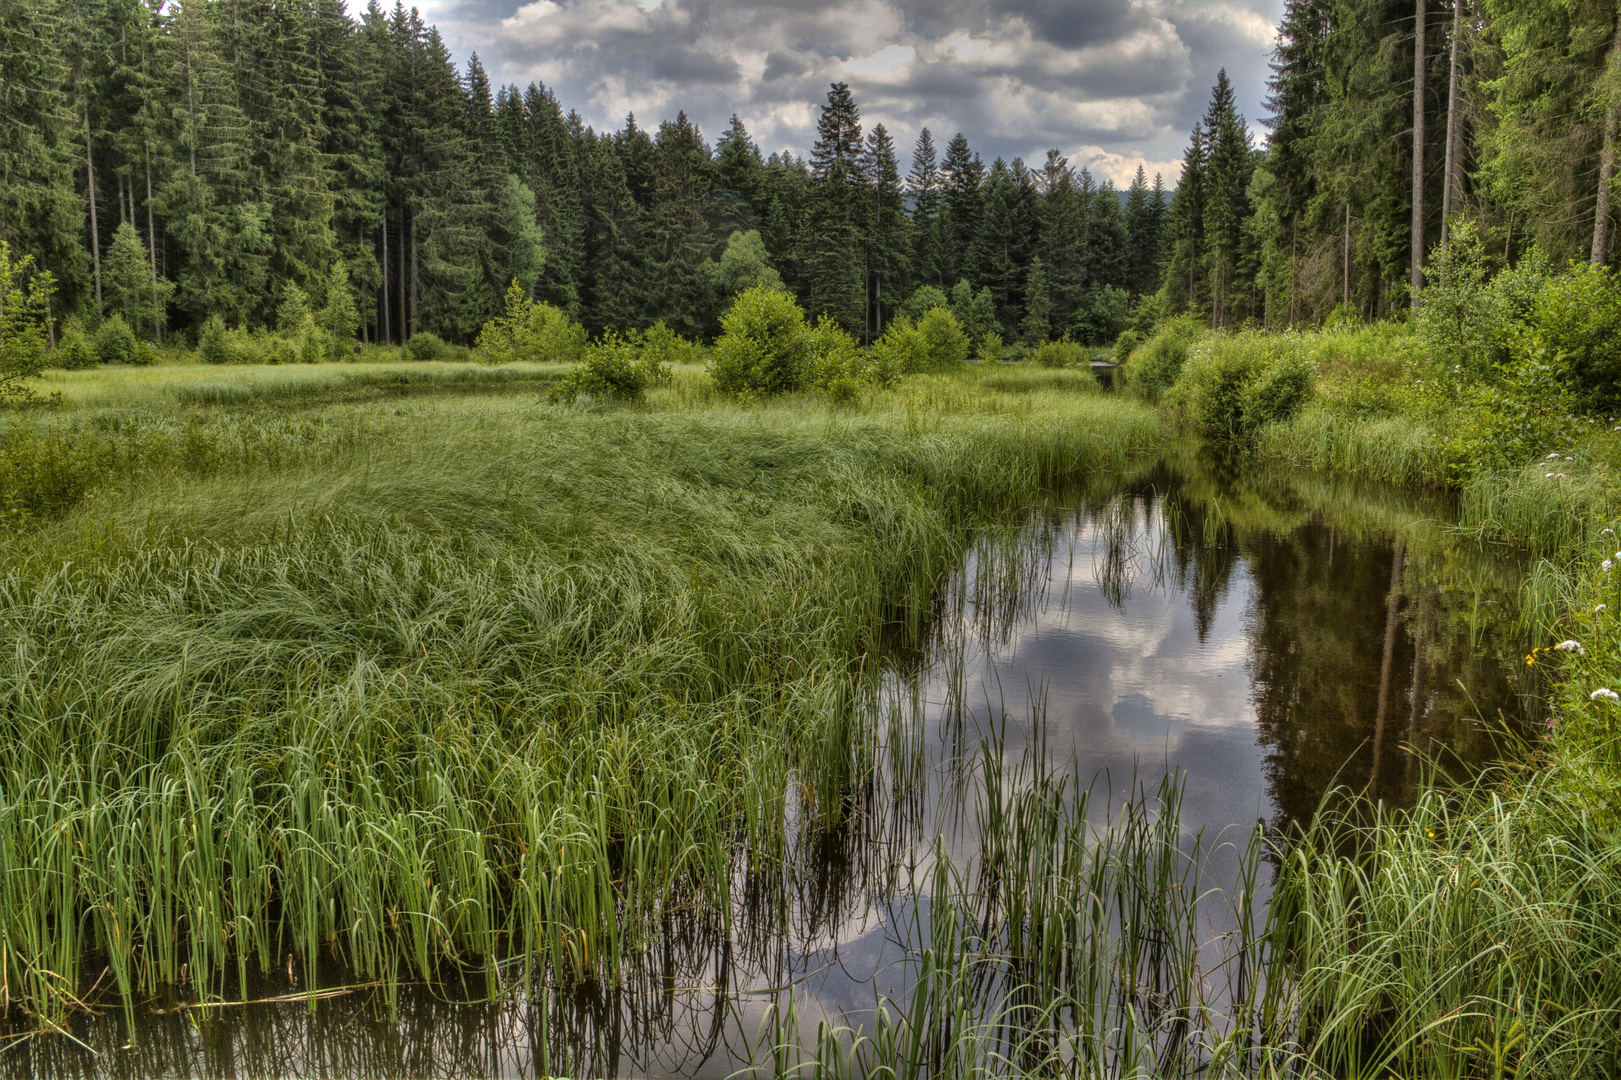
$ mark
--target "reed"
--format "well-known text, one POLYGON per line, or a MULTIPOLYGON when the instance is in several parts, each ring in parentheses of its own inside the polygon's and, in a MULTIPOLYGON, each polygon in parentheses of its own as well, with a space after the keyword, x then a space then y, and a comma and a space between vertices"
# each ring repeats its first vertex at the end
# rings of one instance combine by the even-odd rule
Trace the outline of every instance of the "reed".
POLYGON ((83 482, 35 509, 4 544, 0 599, 0 729, 15 750, 0 767, 0 964, 7 1002, 59 1018, 101 969, 126 1004, 167 985, 203 1002, 232 998, 257 975, 287 965, 309 974, 334 957, 359 980, 435 979, 460 966, 506 982, 618 985, 627 963, 670 925, 727 926, 740 860, 767 881, 766 910, 783 908, 784 791, 799 789, 817 829, 836 828, 865 772, 867 669, 885 633, 916 634, 971 525, 1078 475, 1115 468, 1159 437, 1158 421, 1132 404, 1050 390, 1009 395, 939 380, 875 400, 848 414, 803 405, 557 409, 527 394, 318 409, 299 419, 223 413, 204 422, 145 415, 47 419, 14 438, 81 448, 83 482), (175 452, 191 436, 207 451, 175 452))

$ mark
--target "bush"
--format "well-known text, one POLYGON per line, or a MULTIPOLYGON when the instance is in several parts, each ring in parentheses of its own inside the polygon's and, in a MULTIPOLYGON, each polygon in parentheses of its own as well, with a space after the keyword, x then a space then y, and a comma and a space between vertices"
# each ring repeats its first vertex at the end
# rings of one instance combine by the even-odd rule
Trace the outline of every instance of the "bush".
POLYGON ((888 385, 904 375, 929 370, 929 355, 927 341, 910 318, 898 315, 886 326, 882 335, 871 349, 876 379, 882 385, 888 385))
POLYGON ((987 333, 981 338, 977 352, 976 359, 978 363, 991 365, 998 364, 1003 360, 1004 344, 1000 334, 993 331, 987 333))
POLYGON ((633 339, 623 338, 609 329, 599 341, 588 348, 583 362, 555 385, 548 393, 548 398, 555 403, 575 401, 580 395, 622 401, 640 400, 648 386, 670 380, 670 372, 633 339))
POLYGON ((317 322, 313 316, 306 315, 292 343, 298 361, 305 364, 316 364, 343 358, 347 353, 328 330, 317 322))
POLYGON ((1087 352, 1083 347, 1067 338, 1045 343, 1034 350, 1032 358, 1037 365, 1048 368, 1059 368, 1084 365, 1089 365, 1087 352))
POLYGON ((940 306, 928 311, 917 324, 917 332, 922 337, 924 370, 944 370, 960 366, 966 362, 970 343, 970 338, 951 311, 940 306))
POLYGON ((433 361, 450 359, 453 355, 449 344, 432 331, 422 331, 410 336, 405 345, 407 354, 412 361, 433 361))
POLYGON ((824 314, 809 332, 809 359, 807 377, 808 384, 818 390, 829 391, 837 384, 842 384, 840 392, 847 394, 853 387, 858 397, 860 384, 871 380, 870 364, 862 358, 855 341, 829 316, 824 314))
POLYGON ((813 341, 803 313, 788 291, 755 285, 739 294, 721 320, 722 334, 715 344, 710 370, 716 388, 725 393, 781 394, 800 390, 807 379, 813 341))
POLYGON ((96 353, 101 362, 111 364, 148 364, 154 359, 118 313, 103 321, 94 338, 96 353))
POLYGON ((661 318, 651 327, 635 336, 640 345, 643 361, 660 370, 668 370, 668 366, 675 363, 692 363, 701 356, 701 346, 669 328, 661 318))
POLYGON ((1423 373, 1421 342, 1408 325, 1385 323, 1363 326, 1358 318, 1356 328, 1349 332, 1310 334, 1302 336, 1315 368, 1315 390, 1322 407, 1334 414, 1352 419, 1390 416, 1419 406, 1419 392, 1426 380, 1434 377, 1423 373))
POLYGON ((976 343, 986 334, 997 328, 994 299, 988 287, 983 287, 976 293, 968 281, 964 278, 954 286, 951 293, 950 311, 969 340, 976 343))
POLYGON ((1607 267, 1576 263, 1565 273, 1546 280, 1537 296, 1529 316, 1529 326, 1518 335, 1510 350, 1518 362, 1551 364, 1559 377, 1577 396, 1581 404, 1591 409, 1610 410, 1621 404, 1621 284, 1607 267))
POLYGON ((515 278, 507 291, 505 314, 489 321, 480 331, 476 346, 483 359, 495 364, 521 360, 566 363, 579 362, 586 354, 588 335, 584 328, 556 306, 529 299, 521 284, 515 278))
POLYGON ((1256 434, 1263 426, 1290 418, 1308 398, 1312 387, 1312 369, 1301 335, 1244 331, 1234 334, 1218 334, 1207 337, 1190 349, 1181 373, 1166 398, 1180 419, 1206 435, 1219 438, 1245 438, 1256 434))
POLYGON ((235 362, 230 335, 223 319, 217 314, 209 316, 203 326, 199 339, 198 349, 199 357, 205 364, 223 364, 235 362))
POLYGON ((1115 342, 1112 352, 1112 358, 1116 364, 1124 364, 1131 354, 1142 343, 1142 336, 1136 329, 1128 328, 1120 333, 1115 342))
POLYGON ((1124 384, 1151 401, 1155 401, 1176 382, 1187 359, 1189 346, 1204 332, 1200 324, 1188 316, 1178 316, 1164 322, 1156 333, 1130 356, 1121 373, 1124 384))
POLYGON ((1067 334, 1085 345, 1101 345, 1114 341, 1132 318, 1133 307, 1130 295, 1126 290, 1112 285, 1104 285, 1090 290, 1084 294, 1066 329, 1067 334))
POLYGON ((52 359, 54 366, 62 370, 81 370, 91 368, 100 362, 98 352, 91 337, 75 318, 63 326, 52 359))
POLYGON ((943 290, 933 285, 921 285, 902 303, 896 312, 896 316, 915 324, 929 311, 935 308, 944 308, 949 306, 951 300, 943 290))

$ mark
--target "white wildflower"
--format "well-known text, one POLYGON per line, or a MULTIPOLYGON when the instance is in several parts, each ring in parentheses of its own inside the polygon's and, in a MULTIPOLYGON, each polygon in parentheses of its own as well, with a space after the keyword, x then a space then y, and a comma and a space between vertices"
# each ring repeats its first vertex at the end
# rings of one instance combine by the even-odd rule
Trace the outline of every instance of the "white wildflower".
POLYGON ((1602 603, 1597 605, 1594 609, 1594 614, 1602 613, 1608 610, 1608 605, 1602 603))
POLYGON ((1586 649, 1581 643, 1573 639, 1568 639, 1553 647, 1557 650, 1571 652, 1581 655, 1586 655, 1586 649))
POLYGON ((1621 695, 1615 691, 1607 688, 1601 688, 1590 693, 1590 700, 1596 701, 1601 700, 1621 701, 1621 695))
POLYGON ((1557 460, 1560 456, 1557 452, 1553 452, 1546 456, 1545 460, 1557 460))
POLYGON ((1613 569, 1614 564, 1611 560, 1607 559, 1601 563, 1601 569, 1605 571, 1609 571, 1613 569))

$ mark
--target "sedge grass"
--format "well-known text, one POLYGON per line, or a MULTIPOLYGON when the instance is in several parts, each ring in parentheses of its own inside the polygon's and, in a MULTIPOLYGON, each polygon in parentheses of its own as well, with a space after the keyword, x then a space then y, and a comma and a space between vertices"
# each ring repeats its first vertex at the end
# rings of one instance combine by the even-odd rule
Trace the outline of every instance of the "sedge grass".
MULTIPOLYGON (((42 1016, 61 1015, 100 962, 125 1003, 168 984, 208 1002, 289 961, 310 972, 334 955, 360 980, 434 979, 450 964, 511 978, 614 985, 663 924, 725 922, 739 853, 766 870, 785 859, 781 795, 798 775, 819 828, 838 824, 858 761, 861 672, 887 625, 919 626, 970 522, 1075 476, 1120 465, 1159 436, 1158 421, 1131 403, 1027 392, 1003 415, 975 416, 957 389, 937 384, 872 400, 852 414, 788 407, 617 410, 559 409, 524 396, 316 410, 299 421, 325 434, 266 464, 250 438, 198 465, 179 454, 123 452, 167 418, 95 426, 117 463, 7 539, 0 588, 0 722, 14 751, 0 768, 1 960, 6 998, 42 1016)), ((224 416, 200 438, 218 448, 262 421, 224 416)), ((30 430, 41 439, 73 422, 69 416, 30 430)))

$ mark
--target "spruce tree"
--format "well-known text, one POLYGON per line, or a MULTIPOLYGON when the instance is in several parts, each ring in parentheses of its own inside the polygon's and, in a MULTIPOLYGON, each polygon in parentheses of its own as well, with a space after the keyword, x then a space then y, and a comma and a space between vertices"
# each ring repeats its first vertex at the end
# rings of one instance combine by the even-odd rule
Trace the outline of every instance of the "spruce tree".
POLYGON ((809 295, 808 310, 813 315, 829 314, 849 333, 861 335, 866 317, 866 272, 860 257, 866 246, 863 209, 865 191, 862 135, 859 110, 845 83, 834 83, 818 120, 818 137, 811 157, 811 173, 815 181, 810 211, 800 239, 801 259, 809 295))
POLYGON ((870 187, 870 209, 866 225, 870 316, 866 321, 868 341, 882 334, 889 313, 905 296, 909 279, 910 223, 905 211, 893 141, 884 125, 878 124, 868 135, 863 163, 870 187))
POLYGON ((731 117, 728 129, 716 143, 714 203, 711 213, 715 234, 728 236, 733 232, 747 232, 756 228, 761 210, 759 203, 764 171, 764 161, 741 119, 734 113, 731 117))
POLYGON ((1087 206, 1076 186, 1074 172, 1067 160, 1055 149, 1049 151, 1040 176, 1039 236, 1035 250, 1043 261, 1051 298, 1050 327, 1066 327, 1080 304, 1086 286, 1087 240, 1087 206))
POLYGON ((156 338, 167 321, 167 306, 174 287, 169 281, 154 278, 145 244, 131 223, 126 220, 117 227, 103 265, 105 309, 107 314, 119 314, 136 335, 156 338))
POLYGON ((966 137, 959 131, 949 143, 943 165, 943 200, 946 223, 945 236, 947 247, 944 257, 949 278, 961 278, 966 272, 980 216, 983 198, 984 167, 978 156, 970 150, 966 137))
POLYGON ((1031 261, 1027 274, 1025 293, 1025 316, 1021 327, 1023 339, 1028 346, 1035 348, 1048 341, 1051 334, 1051 306, 1045 268, 1040 257, 1036 256, 1031 261))
POLYGON ((1206 263, 1210 277, 1211 325, 1222 327, 1235 320, 1234 300, 1241 287, 1238 275, 1243 226, 1249 214, 1248 189, 1253 167, 1248 127, 1236 109, 1232 86, 1224 69, 1220 71, 1202 127, 1210 139, 1204 174, 1203 228, 1206 263))
POLYGON ((643 313, 646 323, 661 315, 672 329, 688 337, 704 334, 712 315, 703 267, 716 247, 705 214, 712 183, 713 163, 698 128, 680 111, 675 121, 666 121, 660 126, 655 144, 655 185, 650 223, 650 267, 656 278, 643 313))

